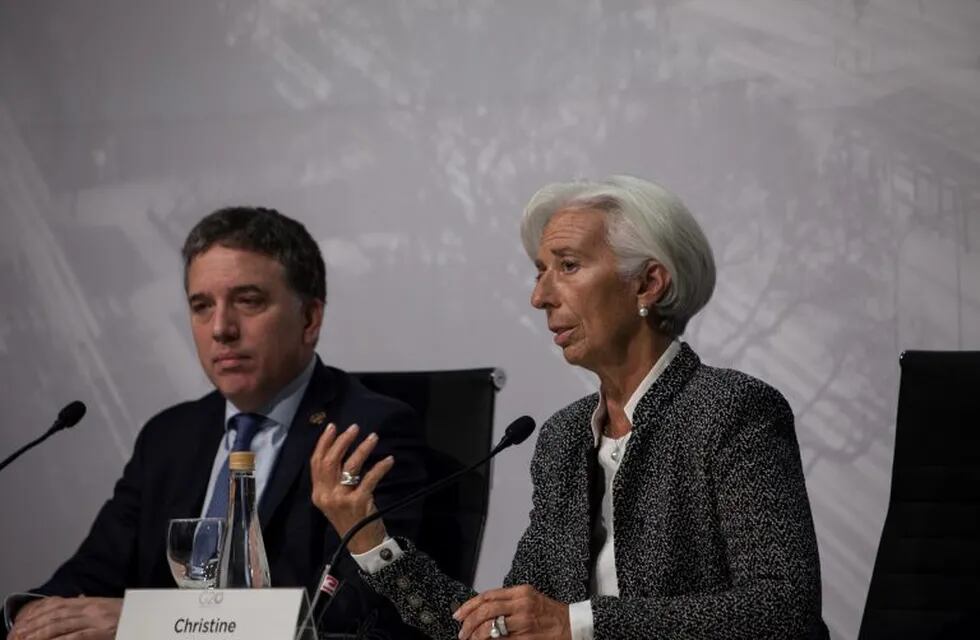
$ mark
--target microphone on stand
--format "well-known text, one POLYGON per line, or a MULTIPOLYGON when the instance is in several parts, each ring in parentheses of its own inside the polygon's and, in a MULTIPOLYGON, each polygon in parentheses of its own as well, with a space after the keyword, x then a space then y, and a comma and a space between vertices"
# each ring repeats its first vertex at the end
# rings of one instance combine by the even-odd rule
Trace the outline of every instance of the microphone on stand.
POLYGON ((72 427, 78 423, 85 414, 87 409, 84 403, 76 400, 70 403, 61 410, 51 428, 41 436, 16 451, 0 463, 0 470, 3 469, 27 451, 36 446, 58 431, 72 427))
POLYGON ((326 565, 319 581, 319 586, 309 609, 308 615, 301 626, 300 630, 306 627, 313 615, 322 593, 326 591, 331 600, 335 594, 339 583, 331 571, 336 565, 341 553, 345 550, 350 540, 367 525, 389 513, 399 509, 440 490, 457 480, 462 476, 485 464, 502 451, 510 446, 519 444, 526 440, 534 430, 536 423, 531 417, 525 415, 514 420, 506 429, 503 437, 487 456, 468 466, 451 474, 360 520, 342 537, 337 548, 326 565))

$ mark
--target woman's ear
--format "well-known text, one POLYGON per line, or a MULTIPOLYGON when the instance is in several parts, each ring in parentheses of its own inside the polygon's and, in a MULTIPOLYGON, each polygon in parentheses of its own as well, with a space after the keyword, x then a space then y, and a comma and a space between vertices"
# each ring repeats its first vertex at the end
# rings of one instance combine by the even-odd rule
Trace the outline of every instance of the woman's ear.
POLYGON ((670 274, 662 264, 654 260, 649 260, 646 264, 643 271, 639 274, 640 284, 637 294, 638 307, 651 308, 661 300, 669 288, 671 283, 670 274))

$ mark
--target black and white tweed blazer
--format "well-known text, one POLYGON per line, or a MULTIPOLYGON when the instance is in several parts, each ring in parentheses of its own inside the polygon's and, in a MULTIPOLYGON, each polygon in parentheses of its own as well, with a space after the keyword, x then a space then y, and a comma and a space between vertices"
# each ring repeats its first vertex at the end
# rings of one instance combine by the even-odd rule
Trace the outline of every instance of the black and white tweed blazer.
MULTIPOLYGON (((791 409, 779 391, 741 372, 705 366, 685 343, 679 353, 637 405, 632 432, 613 485, 615 550, 620 597, 591 596, 596 640, 646 640, 656 638, 824 638, 818 554, 791 409)), ((593 519, 597 507, 596 454, 590 419, 599 397, 595 393, 560 410, 542 426, 532 463, 533 508, 505 585, 529 584, 551 598, 568 603, 586 600, 594 558, 593 519)), ((402 540, 406 554, 365 581, 395 603, 404 619, 436 640, 455 640, 459 627, 450 614, 475 593, 441 574, 434 562, 402 540)))

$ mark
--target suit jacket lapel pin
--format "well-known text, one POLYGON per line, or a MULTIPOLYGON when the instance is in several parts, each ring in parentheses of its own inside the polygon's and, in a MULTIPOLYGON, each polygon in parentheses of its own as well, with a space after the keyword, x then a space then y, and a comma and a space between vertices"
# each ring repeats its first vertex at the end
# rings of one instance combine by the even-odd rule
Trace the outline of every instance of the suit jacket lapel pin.
POLYGON ((310 424, 319 426, 323 424, 326 420, 326 413, 322 411, 314 413, 310 416, 309 421, 310 424))

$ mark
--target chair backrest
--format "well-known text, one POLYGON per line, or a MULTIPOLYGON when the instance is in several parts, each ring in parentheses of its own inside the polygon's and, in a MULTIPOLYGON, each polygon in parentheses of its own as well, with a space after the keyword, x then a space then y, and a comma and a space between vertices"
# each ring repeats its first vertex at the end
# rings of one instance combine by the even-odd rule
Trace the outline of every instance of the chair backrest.
MULTIPOLYGON (((427 445, 427 466, 430 482, 434 482, 488 455, 492 446, 495 394, 506 383, 503 371, 494 367, 462 370, 391 372, 364 372, 354 374, 369 388, 409 404, 421 416, 427 445)), ((469 586, 473 583, 489 506, 490 466, 484 466, 463 476, 459 481, 427 498, 423 506, 423 526, 416 544, 439 564, 444 572, 469 586)))
POLYGON ((862 640, 885 638, 955 638, 976 637, 980 602, 980 352, 934 352, 908 351, 901 355, 901 376, 890 500, 859 634, 862 640))

